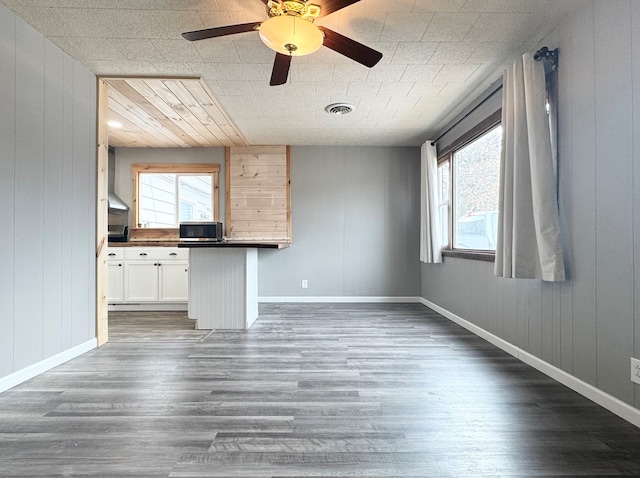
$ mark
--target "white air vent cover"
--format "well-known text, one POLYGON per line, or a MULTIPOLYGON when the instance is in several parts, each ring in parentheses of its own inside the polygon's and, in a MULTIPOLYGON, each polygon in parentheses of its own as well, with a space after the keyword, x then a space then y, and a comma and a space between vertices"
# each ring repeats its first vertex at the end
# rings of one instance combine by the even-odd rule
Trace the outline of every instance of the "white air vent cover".
POLYGON ((354 107, 352 105, 345 103, 335 103, 329 105, 325 107, 325 111, 330 114, 337 115, 342 115, 347 114, 353 111, 354 107))

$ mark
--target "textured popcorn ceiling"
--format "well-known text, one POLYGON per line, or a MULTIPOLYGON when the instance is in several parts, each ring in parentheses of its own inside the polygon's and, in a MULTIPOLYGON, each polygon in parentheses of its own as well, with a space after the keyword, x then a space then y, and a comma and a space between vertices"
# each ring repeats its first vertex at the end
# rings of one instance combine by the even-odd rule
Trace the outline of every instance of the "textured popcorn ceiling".
POLYGON ((331 145, 399 145, 416 146, 428 139, 502 74, 502 70, 516 55, 535 48, 566 14, 580 6, 584 0, 364 0, 318 20, 319 23, 382 52, 384 56, 379 64, 369 69, 326 48, 306 57, 293 58, 288 84, 271 88, 269 81, 274 53, 260 42, 257 31, 191 43, 179 36, 184 31, 266 19, 265 5, 259 0, 0 0, 5 5, 97 75, 116 76, 121 75, 179 77, 201 77, 239 133, 250 144, 331 145), (326 114, 323 107, 336 102, 346 102, 355 106, 355 111, 345 117, 326 114))

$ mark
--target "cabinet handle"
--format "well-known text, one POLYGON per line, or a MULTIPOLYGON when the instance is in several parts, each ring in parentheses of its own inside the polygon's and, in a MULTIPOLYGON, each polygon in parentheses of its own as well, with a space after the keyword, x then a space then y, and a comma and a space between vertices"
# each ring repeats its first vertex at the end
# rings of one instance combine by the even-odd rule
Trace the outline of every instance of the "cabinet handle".
POLYGON ((147 253, 139 253, 140 256, 147 256, 147 253))
POLYGON ((122 267, 122 263, 119 263, 118 266, 121 267, 122 267))
POLYGON ((108 253, 108 256, 112 257, 116 255, 115 253, 108 253))
POLYGON ((154 263, 154 266, 159 266, 159 263, 154 263))
POLYGON ((178 253, 172 252, 168 255, 173 256, 177 256, 177 254, 178 253))

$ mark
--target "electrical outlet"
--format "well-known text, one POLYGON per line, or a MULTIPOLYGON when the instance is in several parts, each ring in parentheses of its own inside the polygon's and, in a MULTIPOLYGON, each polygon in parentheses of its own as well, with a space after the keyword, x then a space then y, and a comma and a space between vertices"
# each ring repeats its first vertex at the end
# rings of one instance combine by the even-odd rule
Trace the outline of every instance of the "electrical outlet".
POLYGON ((633 358, 631 358, 631 378, 630 376, 631 381, 637 384, 640 384, 640 360, 633 358))
POLYGON ((306 280, 302 280, 301 288, 302 287, 304 289, 308 288, 308 281, 306 280))

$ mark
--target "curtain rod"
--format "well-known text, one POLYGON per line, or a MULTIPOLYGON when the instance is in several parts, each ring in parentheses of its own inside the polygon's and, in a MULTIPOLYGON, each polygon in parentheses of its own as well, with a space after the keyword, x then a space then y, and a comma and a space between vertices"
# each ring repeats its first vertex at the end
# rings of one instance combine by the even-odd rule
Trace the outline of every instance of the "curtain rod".
MULTIPOLYGON (((461 118, 448 128, 435 139, 431 142, 432 147, 441 139, 490 99, 495 94, 503 88, 502 83, 488 95, 484 99, 461 118)), ((558 49, 551 50, 547 46, 540 48, 534 55, 533 57, 535 61, 549 60, 551 63, 554 70, 558 67, 558 49)))

